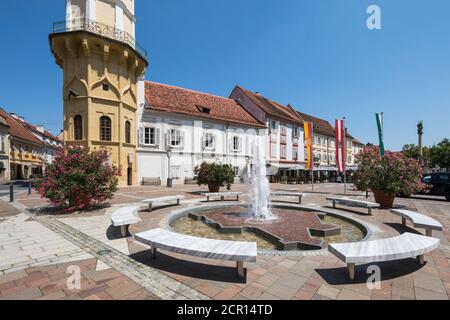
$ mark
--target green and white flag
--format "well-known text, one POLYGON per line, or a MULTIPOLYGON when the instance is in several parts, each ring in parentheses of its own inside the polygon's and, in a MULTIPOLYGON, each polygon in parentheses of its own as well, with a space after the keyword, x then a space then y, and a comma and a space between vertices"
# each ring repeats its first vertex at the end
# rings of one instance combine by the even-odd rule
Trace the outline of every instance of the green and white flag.
POLYGON ((383 117, 383 113, 377 113, 376 116, 377 124, 378 128, 379 140, 379 144, 381 156, 384 157, 385 153, 384 138, 384 128, 383 117))

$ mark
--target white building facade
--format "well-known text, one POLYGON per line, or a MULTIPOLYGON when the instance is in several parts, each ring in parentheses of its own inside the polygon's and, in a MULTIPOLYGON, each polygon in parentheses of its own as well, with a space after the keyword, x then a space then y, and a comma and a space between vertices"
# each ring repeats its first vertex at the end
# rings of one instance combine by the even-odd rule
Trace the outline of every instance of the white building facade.
POLYGON ((255 119, 238 104, 233 100, 175 87, 149 82, 145 82, 145 101, 140 107, 137 157, 138 179, 140 183, 146 178, 160 178, 164 183, 171 174, 175 184, 181 184, 195 177, 194 168, 204 162, 213 162, 231 165, 235 172, 237 180, 244 181, 252 161, 252 148, 254 139, 258 135, 267 135, 267 128, 255 119))

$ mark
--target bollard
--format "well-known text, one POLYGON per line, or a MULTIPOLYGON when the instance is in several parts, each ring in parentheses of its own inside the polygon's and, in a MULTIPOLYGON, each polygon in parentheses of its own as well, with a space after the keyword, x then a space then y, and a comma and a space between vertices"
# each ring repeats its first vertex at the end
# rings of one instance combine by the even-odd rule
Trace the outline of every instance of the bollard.
POLYGON ((10 202, 14 202, 14 185, 12 182, 10 185, 10 202))
POLYGON ((32 182, 30 179, 28 186, 28 195, 30 196, 32 192, 32 182))

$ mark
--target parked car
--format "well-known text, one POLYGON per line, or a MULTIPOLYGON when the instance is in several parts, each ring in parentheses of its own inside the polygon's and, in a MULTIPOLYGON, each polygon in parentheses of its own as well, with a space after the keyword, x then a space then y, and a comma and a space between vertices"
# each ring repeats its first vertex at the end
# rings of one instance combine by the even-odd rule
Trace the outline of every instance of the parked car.
POLYGON ((450 199, 450 173, 433 173, 431 174, 423 175, 422 182, 428 185, 430 187, 423 193, 436 196, 444 196, 448 202, 450 199))

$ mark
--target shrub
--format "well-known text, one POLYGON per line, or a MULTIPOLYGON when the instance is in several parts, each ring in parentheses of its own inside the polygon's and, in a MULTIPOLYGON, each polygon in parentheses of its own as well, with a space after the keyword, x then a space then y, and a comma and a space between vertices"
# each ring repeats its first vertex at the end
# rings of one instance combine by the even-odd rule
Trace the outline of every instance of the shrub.
POLYGON ((109 153, 105 149, 89 152, 85 149, 81 147, 66 147, 58 152, 53 163, 48 165, 46 169, 46 176, 34 184, 36 188, 42 197, 50 200, 54 205, 64 209, 69 212, 80 210, 88 209, 101 204, 112 197, 117 190, 119 172, 116 167, 109 163, 109 153))
POLYGON ((425 187, 421 181, 423 172, 418 160, 406 157, 402 152, 391 152, 387 151, 384 157, 380 156, 379 147, 367 146, 356 156, 356 161, 358 165, 358 169, 355 174, 354 181, 355 186, 361 191, 365 191, 369 189, 380 191, 393 195, 402 194, 408 196, 423 189, 425 187))
POLYGON ((233 169, 231 165, 223 165, 215 163, 211 163, 203 162, 201 165, 196 167, 194 171, 197 176, 197 183, 199 186, 204 185, 210 185, 223 187, 226 186, 228 190, 230 190, 235 178, 235 174, 233 169))

